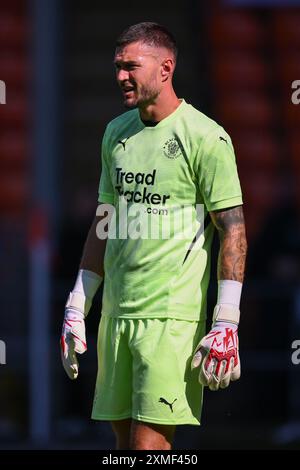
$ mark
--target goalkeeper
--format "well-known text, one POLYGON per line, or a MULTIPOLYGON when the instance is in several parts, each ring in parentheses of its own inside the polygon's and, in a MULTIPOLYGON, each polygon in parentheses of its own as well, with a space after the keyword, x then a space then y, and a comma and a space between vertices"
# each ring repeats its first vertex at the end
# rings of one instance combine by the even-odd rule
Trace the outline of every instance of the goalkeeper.
POLYGON ((239 309, 247 248, 240 186, 231 139, 222 127, 176 95, 172 83, 177 57, 176 42, 171 33, 161 25, 148 22, 130 26, 118 39, 115 55, 116 78, 122 92, 124 105, 130 110, 108 123, 102 142, 102 170, 99 187, 99 205, 87 238, 75 285, 67 300, 61 340, 62 361, 68 376, 75 380, 79 374, 77 355, 86 351, 85 320, 98 287, 104 282, 102 308, 98 334, 98 370, 92 414, 93 419, 110 421, 116 437, 117 449, 170 449, 177 424, 200 425, 203 389, 219 390, 240 377, 238 341, 239 309), (195 230, 186 241, 182 236, 182 225, 176 224, 168 238, 100 237, 101 227, 108 225, 106 208, 114 208, 117 214, 124 199, 129 209, 141 203, 140 214, 147 214, 154 225, 161 226, 167 213, 177 218, 183 208, 191 208, 195 230), (206 303, 210 272, 210 258, 213 233, 217 228, 220 244, 218 263, 218 291, 211 329, 206 329, 206 303), (203 224, 198 220, 198 206, 203 207, 203 224))

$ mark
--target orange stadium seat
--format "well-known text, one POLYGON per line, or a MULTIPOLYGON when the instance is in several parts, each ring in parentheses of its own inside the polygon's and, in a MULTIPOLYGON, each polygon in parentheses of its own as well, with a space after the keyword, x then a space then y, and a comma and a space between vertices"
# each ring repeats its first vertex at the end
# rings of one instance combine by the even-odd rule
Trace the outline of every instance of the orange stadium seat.
MULTIPOLYGON (((300 80, 300 62, 299 58, 300 54, 299 50, 299 54, 290 52, 285 54, 278 54, 278 56, 276 64, 277 76, 281 83, 284 88, 290 91, 291 87, 291 83, 295 80, 300 80)), ((300 36, 300 29, 299 34, 300 36)))
POLYGON ((283 125, 288 131, 294 129, 294 130, 298 129, 298 135, 300 135, 300 104, 297 105, 293 103, 290 96, 285 99, 282 100, 283 114, 283 125))
POLYGON ((0 53, 0 64, 1 78, 6 84, 7 89, 7 93, 13 88, 14 90, 19 89, 24 89, 28 82, 29 74, 29 67, 30 65, 24 56, 21 55, 14 52, 6 53, 5 55, 0 53))
POLYGON ((244 48, 260 48, 265 39, 265 32, 257 17, 253 14, 245 11, 230 11, 226 10, 214 15, 210 23, 210 31, 209 33, 212 46, 217 49, 236 48, 234 49, 244 48))
POLYGON ((29 182, 30 180, 26 174, 22 172, 18 173, 14 171, 12 172, 1 172, 0 181, 0 215, 10 215, 13 213, 20 212, 25 209, 29 196, 29 182))
POLYGON ((235 150, 240 174, 247 175, 252 172, 263 172, 275 174, 279 169, 281 153, 281 148, 273 133, 269 132, 250 131, 246 130, 243 132, 237 130, 231 134, 235 150))
POLYGON ((0 17, 0 51, 6 51, 10 48, 25 48, 28 42, 28 38, 29 28, 25 18, 21 16, 14 15, 13 12, 7 11, 2 11, 0 17))
POLYGON ((12 130, 4 133, 0 135, 0 170, 1 172, 9 168, 11 169, 14 168, 17 170, 25 167, 28 163, 28 157, 29 153, 28 144, 28 138, 25 132, 20 132, 12 130))
POLYGON ((275 114, 273 103, 265 94, 245 92, 243 93, 233 93, 215 97, 214 108, 217 119, 229 130, 246 128, 247 129, 265 129, 273 127, 275 114))
POLYGON ((288 48, 289 50, 294 49, 300 49, 300 11, 291 9, 292 10, 281 10, 279 9, 273 13, 273 33, 274 37, 277 47, 284 49, 288 48))
POLYGON ((281 194, 280 175, 273 175, 260 171, 253 171, 240 177, 243 195, 244 209, 245 214, 248 238, 253 239, 259 232, 270 210, 275 207, 277 203, 279 203, 281 194))
POLYGON ((228 89, 257 89, 266 88, 271 82, 269 74, 269 70, 267 65, 263 59, 259 55, 247 54, 236 51, 231 51, 224 53, 218 53, 214 54, 211 66, 211 71, 212 79, 217 87, 228 89))
POLYGON ((8 128, 11 129, 11 126, 15 126, 19 128, 24 128, 25 124, 29 122, 29 105, 28 100, 24 97, 24 93, 10 93, 10 90, 7 90, 7 102, 5 106, 0 106, 0 126, 3 131, 8 128))

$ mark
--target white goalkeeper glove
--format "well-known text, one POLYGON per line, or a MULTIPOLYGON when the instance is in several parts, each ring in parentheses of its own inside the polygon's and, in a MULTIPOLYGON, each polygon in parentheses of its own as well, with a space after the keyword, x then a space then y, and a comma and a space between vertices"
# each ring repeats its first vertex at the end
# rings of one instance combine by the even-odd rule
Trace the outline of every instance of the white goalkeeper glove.
POLYGON ((192 369, 199 367, 199 381, 202 385, 207 386, 212 390, 216 390, 228 387, 230 381, 238 380, 241 374, 238 341, 238 327, 240 311, 237 306, 226 304, 217 304, 214 310, 212 329, 200 342, 196 348, 192 362, 192 369))
POLYGON ((75 379, 78 377, 79 367, 76 353, 83 354, 87 349, 85 326, 85 319, 90 309, 94 295, 103 279, 96 273, 86 270, 79 270, 74 290, 69 296, 65 308, 65 314, 62 328, 61 341, 61 355, 63 366, 70 379, 75 379))
MULTIPOLYGON (((76 379, 78 376, 78 362, 76 357, 76 353, 82 354, 87 350, 84 315, 79 309, 66 306, 61 338, 61 353, 63 366, 70 379, 76 379)), ((70 296, 67 303, 70 301, 70 296)))

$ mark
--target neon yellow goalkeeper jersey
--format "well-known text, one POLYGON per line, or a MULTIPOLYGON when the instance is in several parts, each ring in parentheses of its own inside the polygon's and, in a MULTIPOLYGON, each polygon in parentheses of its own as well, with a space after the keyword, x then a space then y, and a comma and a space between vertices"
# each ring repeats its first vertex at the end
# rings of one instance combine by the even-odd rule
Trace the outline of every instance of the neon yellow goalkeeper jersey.
POLYGON ((104 261, 105 274, 102 307, 102 314, 126 318, 172 318, 188 320, 204 320, 206 316, 206 296, 210 273, 210 252, 214 228, 208 212, 243 204, 241 191, 231 139, 222 127, 189 104, 183 99, 175 111, 154 126, 147 126, 141 121, 138 109, 130 110, 109 123, 104 134, 102 145, 102 171, 99 187, 99 202, 113 205, 114 211, 108 237, 104 261))

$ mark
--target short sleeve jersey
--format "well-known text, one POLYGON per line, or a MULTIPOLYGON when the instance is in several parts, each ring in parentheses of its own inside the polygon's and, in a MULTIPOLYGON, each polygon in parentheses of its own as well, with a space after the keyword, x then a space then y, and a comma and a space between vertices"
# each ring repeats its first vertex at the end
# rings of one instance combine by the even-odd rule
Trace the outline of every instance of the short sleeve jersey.
POLYGON ((126 318, 172 318, 188 320, 204 320, 206 316, 206 297, 210 273, 210 253, 214 228, 209 215, 210 211, 242 205, 242 196, 231 138, 222 127, 182 99, 177 109, 155 126, 147 126, 141 121, 138 109, 126 112, 109 123, 104 134, 102 145, 102 170, 99 187, 99 202, 112 205, 116 215, 107 242, 104 263, 105 275, 102 308, 102 314, 126 318))

